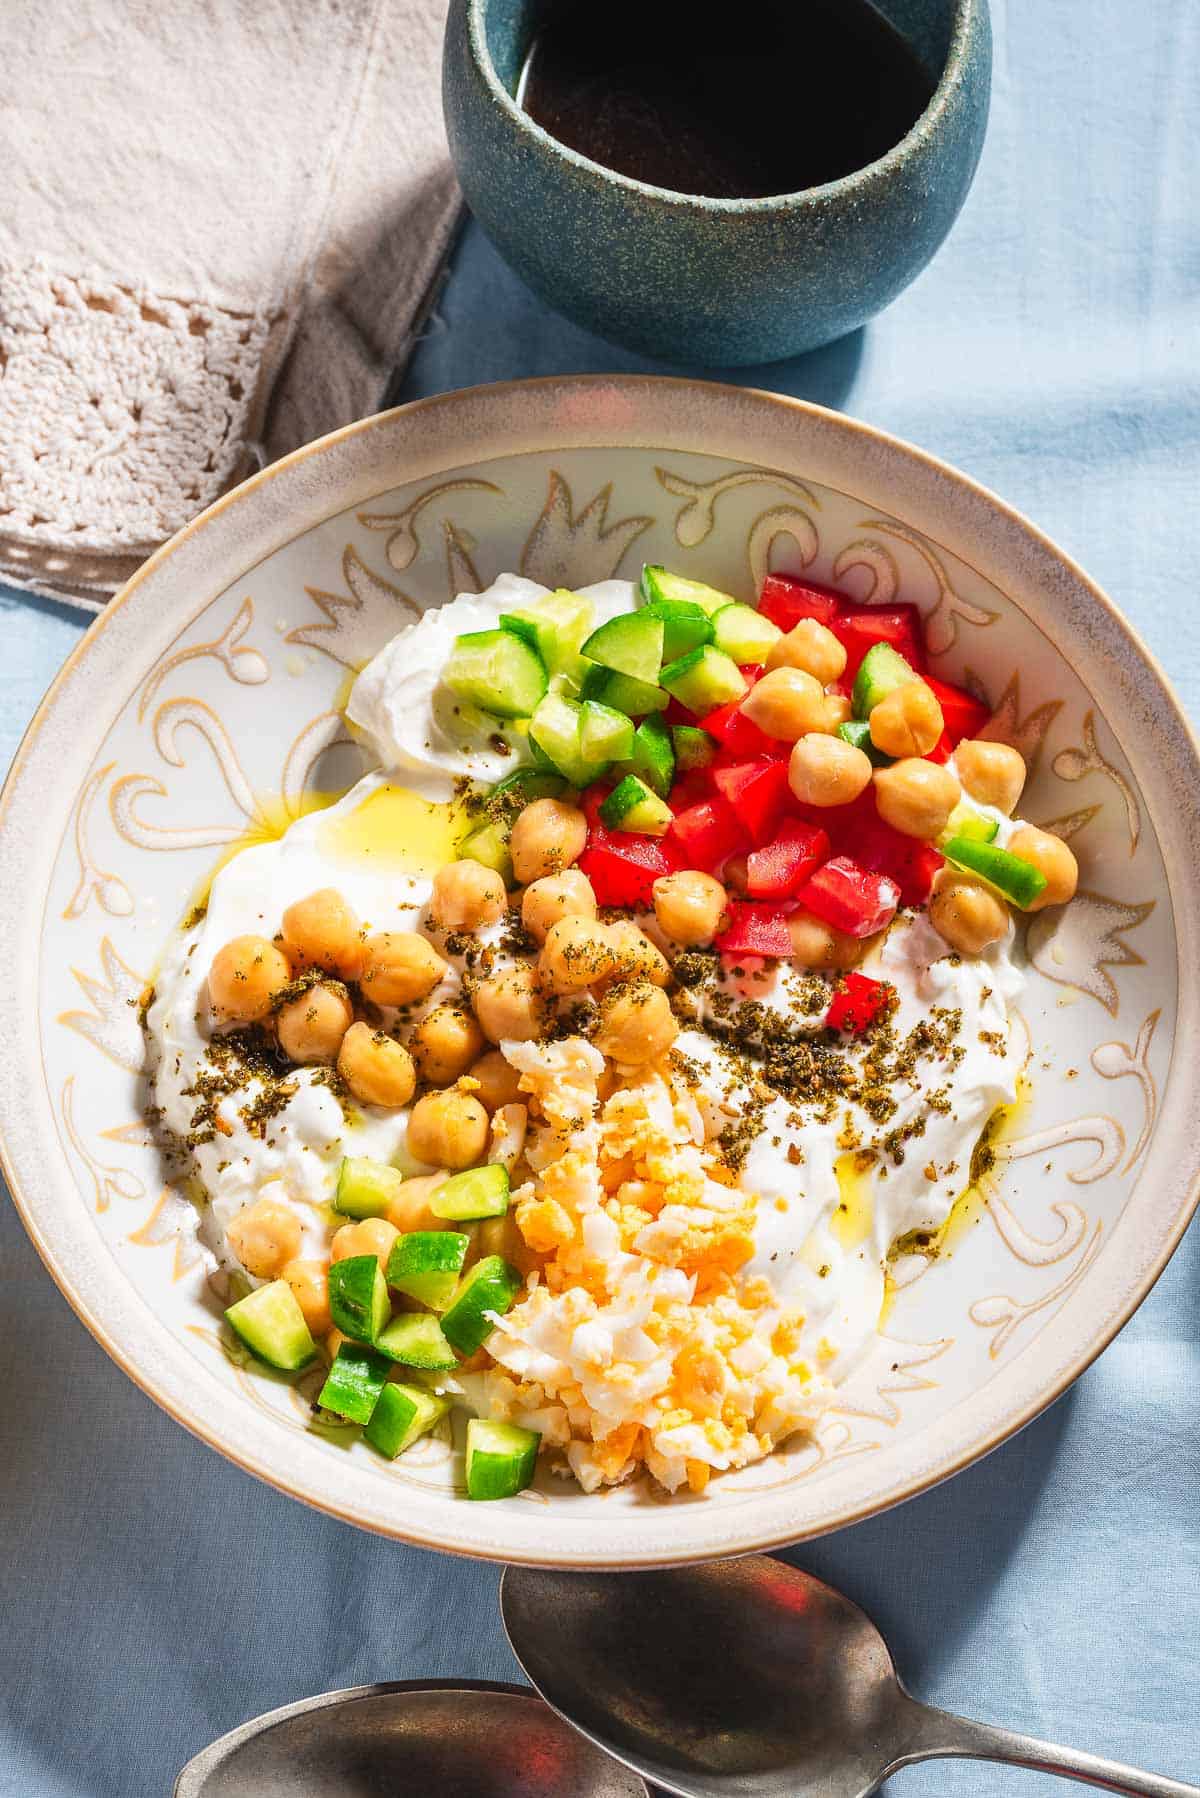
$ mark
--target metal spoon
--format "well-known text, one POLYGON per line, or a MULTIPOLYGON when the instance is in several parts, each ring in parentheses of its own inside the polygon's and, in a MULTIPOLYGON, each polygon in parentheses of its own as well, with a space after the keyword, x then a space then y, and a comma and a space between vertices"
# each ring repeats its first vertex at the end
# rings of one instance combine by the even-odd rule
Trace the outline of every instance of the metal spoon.
POLYGON ((895 1770, 917 1761, 948 1756, 1005 1761, 1149 1798, 1200 1798, 1200 1788, 954 1716, 918 1702, 903 1687, 883 1639, 868 1617, 842 1594, 778 1560, 754 1557, 662 1572, 587 1575, 511 1567, 503 1575, 500 1607, 510 1643, 526 1674, 551 1707, 621 1763, 678 1798, 866 1798, 895 1770))
POLYGON ((642 1780, 623 1770, 568 1728, 528 1688, 495 1684, 435 1681, 371 1685, 323 1694, 260 1716, 211 1744, 182 1769, 173 1798, 380 1798, 401 1793, 426 1793, 432 1798, 631 1798, 650 1798, 642 1780))

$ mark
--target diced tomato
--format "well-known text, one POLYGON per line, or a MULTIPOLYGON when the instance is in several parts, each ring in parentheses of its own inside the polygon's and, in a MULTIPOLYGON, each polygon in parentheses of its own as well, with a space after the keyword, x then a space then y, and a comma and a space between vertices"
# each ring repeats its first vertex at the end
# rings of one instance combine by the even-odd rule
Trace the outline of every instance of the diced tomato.
POLYGON ((663 841, 669 852, 677 854, 683 866, 718 874, 730 856, 746 848, 746 836, 733 810, 723 798, 715 796, 690 807, 676 816, 663 841))
POLYGON ((872 788, 868 788, 859 799, 844 807, 817 810, 813 807, 805 814, 811 822, 818 823, 828 831, 836 854, 850 856, 860 867, 890 876, 900 887, 901 903, 910 906, 921 905, 928 897, 934 875, 943 864, 943 857, 930 845, 896 831, 878 816, 872 788))
POLYGON ((676 779, 667 800, 671 809, 677 814, 712 797, 713 789, 710 766, 706 769, 693 770, 676 779))
POLYGON ((759 603, 759 611, 786 633, 804 618, 811 618, 830 626, 844 604, 843 598, 832 590, 785 575, 768 573, 763 583, 759 603))
POLYGON ((953 754, 955 745, 947 731, 943 730, 941 737, 931 750, 927 752, 925 759, 940 765, 948 762, 953 754))
POLYGON ((714 941, 714 947, 722 954, 743 954, 769 957, 789 957, 792 953, 792 942, 784 913, 774 905, 736 901, 730 907, 730 926, 714 941))
POLYGON ((892 987, 856 972, 849 972, 843 976, 829 1006, 825 1021, 830 1028, 857 1034, 865 1032, 886 1007, 892 987))
POLYGON ((801 904, 816 916, 840 931, 855 937, 869 936, 884 928, 895 914, 900 900, 898 883, 886 875, 869 871, 845 855, 829 860, 811 876, 797 894, 801 904))
POLYGON ((579 803, 592 829, 604 829, 599 814, 600 805, 612 789, 613 782, 606 780, 596 782, 581 792, 579 803))
POLYGON ((660 714, 664 723, 669 726, 678 725, 693 726, 696 722, 695 715, 678 700, 672 697, 665 711, 660 714))
POLYGON ((830 855, 830 840, 824 829, 800 820, 788 820, 772 841, 751 852, 747 859, 747 892, 754 898, 784 899, 793 896, 809 877, 830 855))
POLYGON ((925 664, 919 612, 913 604, 900 604, 892 607, 845 606, 829 627, 847 650, 847 665, 842 679, 851 683, 868 649, 878 642, 888 642, 916 671, 923 671, 925 664))
POLYGON ((761 759, 712 767, 713 786, 733 809, 739 821, 754 844, 760 847, 773 836, 791 797, 788 781, 788 764, 784 759, 761 759))
POLYGON ((902 905, 919 906, 928 899, 934 878, 944 864, 944 856, 930 844, 908 838, 908 854, 896 862, 893 875, 900 887, 902 905))
POLYGON ((659 877, 676 871, 681 864, 662 840, 631 832, 609 832, 599 827, 589 830, 589 839, 577 865, 590 881, 599 905, 649 908, 652 904, 652 883, 659 877))
POLYGON ((736 701, 716 709, 698 721, 700 725, 722 744, 744 759, 779 752, 781 745, 765 733, 740 711, 740 701, 736 701))
POLYGON ((952 749, 961 740, 975 738, 991 716, 990 707, 965 690, 926 674, 925 679, 941 706, 945 727, 944 738, 948 738, 952 749))

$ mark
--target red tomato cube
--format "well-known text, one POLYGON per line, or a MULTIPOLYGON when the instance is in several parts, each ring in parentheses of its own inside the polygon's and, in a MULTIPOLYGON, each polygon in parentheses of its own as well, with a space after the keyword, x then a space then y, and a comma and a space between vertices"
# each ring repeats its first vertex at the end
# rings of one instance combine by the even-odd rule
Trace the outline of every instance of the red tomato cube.
POLYGON ((842 679, 851 683, 868 649, 878 642, 888 642, 917 672, 924 671, 925 661, 919 610, 912 603, 887 607, 845 607, 829 627, 847 650, 847 665, 842 679))
POLYGON ((952 749, 961 740, 975 738, 992 716, 990 708, 972 694, 961 688, 926 675, 925 679, 941 706, 945 726, 944 737, 948 739, 952 749))
POLYGON ((733 809, 755 846, 765 844, 774 834, 791 797, 788 781, 788 764, 785 760, 760 758, 752 761, 712 766, 712 784, 733 809))
POLYGON ((803 906, 827 924, 853 937, 867 937, 884 928, 894 916, 900 902, 900 887, 890 876, 869 871, 846 856, 832 858, 819 868, 799 890, 797 896, 803 906))
POLYGON ((833 590, 786 575, 768 574, 763 583, 758 610, 786 633, 804 618, 811 618, 830 626, 845 602, 842 597, 833 590))
POLYGON ((590 881, 599 905, 649 909, 652 905, 652 887, 656 878, 676 871, 681 865, 662 840, 631 832, 609 832, 600 827, 589 830, 589 839, 577 865, 590 881))
POLYGON ((730 906, 730 926, 714 941, 714 946, 721 954, 741 954, 784 958, 792 955, 792 944, 785 914, 776 906, 738 901, 730 906))
POLYGON ((843 976, 832 998, 825 1020, 827 1027, 855 1034, 863 1034, 886 1007, 892 987, 856 972, 849 972, 843 976))
POLYGON ((663 842, 669 852, 676 855, 679 865, 719 874, 730 856, 743 850, 747 845, 747 839, 736 814, 723 798, 717 796, 700 802, 677 814, 663 842))
POLYGON ((747 859, 747 890, 751 897, 780 899, 793 896, 810 876, 829 857, 831 845, 824 828, 799 820, 790 820, 783 825, 772 841, 751 852, 747 859))

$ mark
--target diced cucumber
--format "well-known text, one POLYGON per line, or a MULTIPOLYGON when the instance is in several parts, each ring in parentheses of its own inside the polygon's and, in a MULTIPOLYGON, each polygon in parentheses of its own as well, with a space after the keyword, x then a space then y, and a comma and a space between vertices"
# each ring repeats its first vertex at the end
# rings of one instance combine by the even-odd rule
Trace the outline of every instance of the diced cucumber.
POLYGON ((316 1355, 316 1347, 298 1302, 289 1284, 282 1278, 252 1291, 225 1311, 225 1318, 238 1336, 257 1357, 271 1367, 290 1372, 304 1368, 316 1355))
POLYGON ((377 1338, 375 1346, 379 1353, 393 1361, 427 1371, 446 1371, 457 1366, 457 1360, 436 1317, 429 1313, 409 1313, 396 1315, 377 1338))
POLYGON ((656 600, 648 603, 644 609, 646 615, 661 618, 664 626, 663 660, 670 662, 691 650, 713 640, 713 625, 708 613, 694 602, 683 600, 656 600))
POLYGON ((421 1437, 431 1431, 450 1409, 450 1401, 427 1392, 419 1387, 389 1380, 383 1388, 369 1422, 364 1430, 364 1439, 387 1459, 395 1459, 421 1437))
POLYGON ((530 1485, 535 1473, 540 1434, 513 1425, 475 1418, 468 1421, 466 1445, 466 1481, 468 1498, 474 1500, 495 1500, 514 1496, 530 1485))
POLYGON ((414 1232, 401 1236, 393 1246, 387 1263, 386 1278, 389 1286, 436 1311, 441 1311, 450 1303, 458 1283, 470 1243, 469 1235, 441 1230, 414 1232))
POLYGON ((342 1343, 316 1401, 318 1406, 342 1417, 348 1421, 364 1425, 369 1423, 387 1380, 391 1363, 372 1349, 355 1343, 342 1343))
POLYGON ((585 787, 602 773, 606 764, 589 762, 582 752, 580 745, 581 706, 556 694, 548 694, 539 704, 530 721, 530 737, 540 745, 556 768, 576 787, 585 787))
POLYGON ((1007 900, 1021 909, 1028 909, 1046 888, 1047 879, 1043 872, 1011 852, 997 846, 959 835, 940 845, 946 860, 988 882, 1007 900))
POLYGON ((442 682, 460 697, 489 712, 502 717, 528 717, 547 690, 547 671, 538 653, 510 631, 499 629, 459 635, 442 673, 442 682))
POLYGON ((499 873, 507 886, 513 885, 513 873, 509 843, 509 829, 497 822, 490 821, 479 826, 460 841, 456 852, 459 859, 471 859, 499 873))
POLYGON ((675 775, 675 752, 670 729, 656 715, 646 719, 638 726, 633 738, 632 750, 626 759, 628 771, 642 779, 651 790, 663 799, 669 794, 675 775))
POLYGON ((488 800, 501 802, 506 810, 511 806, 514 814, 538 797, 559 797, 566 789, 567 784, 561 775, 547 769, 522 767, 507 775, 491 789, 488 800))
POLYGON ((650 684, 593 664, 584 679, 580 696, 585 699, 594 699, 632 717, 640 717, 665 710, 670 702, 670 696, 657 684, 650 684))
POLYGON ((579 734, 579 750, 585 760, 599 764, 628 758, 633 753, 634 739, 633 721, 624 713, 594 700, 582 701, 579 734))
POLYGON ((671 573, 660 565, 644 565, 640 582, 640 591, 643 601, 648 604, 658 600, 676 600, 697 604, 710 615, 734 602, 732 596, 704 584, 671 573))
POLYGON ((728 655, 739 665, 763 663, 770 650, 783 634, 779 627, 752 607, 744 604, 735 603, 720 608, 712 617, 713 641, 716 647, 728 655))
POLYGON ((507 1168, 497 1163, 454 1174, 434 1191, 430 1200, 430 1208, 434 1215, 451 1221, 464 1222, 503 1215, 508 1207, 510 1184, 507 1168))
POLYGON ((550 675, 564 674, 575 679, 581 678, 580 648, 594 625, 595 609, 593 602, 566 589, 560 589, 537 602, 534 607, 500 617, 501 626, 517 633, 536 650, 550 675))
POLYGON ((653 836, 664 836, 675 817, 669 806, 660 798, 637 775, 626 775, 601 803, 599 810, 601 820, 609 829, 630 831, 653 836))
POLYGON ((893 691, 919 678, 908 662, 887 642, 876 642, 866 651, 855 678, 852 691, 852 709, 856 719, 868 719, 872 709, 893 691))
POLYGON ((836 734, 844 740, 865 753, 875 767, 890 766, 893 759, 875 746, 871 738, 869 719, 854 719, 846 721, 837 727, 836 734))
POLYGON ((943 835, 947 842, 957 836, 983 843, 992 843, 998 834, 999 825, 997 820, 986 816, 963 801, 959 803, 951 814, 943 835))
POLYGON ((395 1167, 364 1157, 344 1157, 340 1166, 333 1208, 344 1215, 361 1219, 383 1215, 403 1184, 404 1175, 395 1167))
POLYGON ((509 1310, 522 1287, 522 1276, 500 1256, 488 1256, 480 1260, 464 1277, 452 1302, 441 1319, 443 1334, 465 1357, 474 1354, 494 1328, 488 1313, 503 1314, 509 1310))
POLYGON ((582 654, 592 661, 646 683, 655 684, 662 661, 665 629, 663 621, 643 611, 619 615, 602 625, 586 639, 582 647, 582 654))
POLYGON ((677 725, 670 728, 677 770, 682 773, 709 766, 718 751, 717 741, 706 731, 697 726, 677 725))
POLYGON ((328 1278, 330 1307, 333 1323, 343 1334, 359 1342, 373 1343, 387 1321, 390 1311, 386 1280, 377 1258, 371 1254, 345 1258, 330 1265, 328 1278))
POLYGON ((660 684, 689 710, 700 715, 737 700, 747 691, 747 682, 736 662, 712 645, 704 645, 663 668, 660 675, 660 684))

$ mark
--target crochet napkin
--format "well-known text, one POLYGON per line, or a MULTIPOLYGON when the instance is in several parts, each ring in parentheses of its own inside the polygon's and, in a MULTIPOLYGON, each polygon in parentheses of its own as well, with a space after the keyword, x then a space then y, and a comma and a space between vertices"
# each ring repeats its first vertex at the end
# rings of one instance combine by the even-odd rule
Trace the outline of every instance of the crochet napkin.
POLYGON ((253 468, 378 407, 418 333, 456 222, 459 201, 444 143, 438 70, 446 0, 7 0, 0 24, 0 579, 96 610, 155 547, 253 468))

